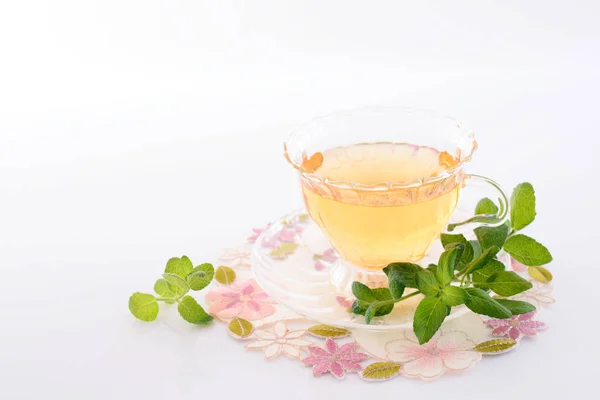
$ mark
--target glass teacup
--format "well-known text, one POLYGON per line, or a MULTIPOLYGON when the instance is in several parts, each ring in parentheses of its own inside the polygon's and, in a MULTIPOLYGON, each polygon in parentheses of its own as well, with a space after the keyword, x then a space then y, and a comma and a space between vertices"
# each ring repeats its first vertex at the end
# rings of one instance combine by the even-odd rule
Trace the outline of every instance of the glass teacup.
POLYGON ((452 229, 454 233, 481 226, 498 226, 506 221, 508 214, 508 203, 506 195, 496 183, 485 177, 464 173, 465 165, 470 161, 477 146, 473 132, 465 129, 454 119, 438 115, 430 111, 399 107, 376 107, 331 114, 314 120, 295 131, 284 145, 285 156, 299 174, 305 205, 310 215, 343 259, 354 266, 371 270, 380 270, 392 262, 417 262, 423 258, 442 233, 452 229), (467 179, 489 183, 499 194, 500 209, 497 215, 489 214, 480 215, 458 224, 448 225, 467 179))

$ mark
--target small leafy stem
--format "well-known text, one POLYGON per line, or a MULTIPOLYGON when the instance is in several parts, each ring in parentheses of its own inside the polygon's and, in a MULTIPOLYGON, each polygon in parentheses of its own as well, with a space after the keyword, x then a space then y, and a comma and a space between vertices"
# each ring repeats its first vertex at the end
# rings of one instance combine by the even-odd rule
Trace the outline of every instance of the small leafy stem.
POLYGON ((481 222, 485 224, 473 230, 476 240, 468 240, 461 234, 442 234, 441 239, 444 250, 437 263, 424 268, 417 264, 400 262, 391 263, 383 269, 388 279, 388 287, 372 289, 358 281, 353 283, 352 290, 356 299, 352 307, 352 312, 364 316, 368 325, 373 318, 389 314, 397 303, 417 295, 423 296, 416 309, 413 321, 413 329, 421 344, 428 342, 435 334, 455 306, 464 305, 475 313, 502 319, 536 310, 534 306, 526 302, 505 299, 533 288, 532 284, 514 271, 506 270, 506 266, 496 258, 502 249, 515 260, 529 267, 530 276, 543 282, 549 282, 553 275, 542 266, 553 260, 546 246, 519 232, 535 220, 535 193, 531 183, 521 183, 514 188, 510 201, 510 220, 499 226, 486 226, 485 223, 494 224, 498 222, 492 216, 505 213, 505 209, 500 210, 492 200, 485 198, 478 203, 475 210, 476 218, 468 222, 481 222), (407 295, 403 295, 405 288, 413 288, 417 290, 407 295))
POLYGON ((203 325, 212 321, 213 317, 205 311, 195 299, 187 294, 190 290, 199 291, 209 285, 215 275, 214 267, 209 262, 194 267, 190 259, 185 255, 181 257, 175 257, 168 260, 164 273, 161 278, 157 280, 154 286, 154 290, 157 295, 137 292, 132 295, 129 300, 129 311, 137 318, 143 321, 152 321, 157 318, 159 311, 158 301, 164 302, 168 304, 177 303, 177 309, 182 318, 188 322, 195 324, 203 325))

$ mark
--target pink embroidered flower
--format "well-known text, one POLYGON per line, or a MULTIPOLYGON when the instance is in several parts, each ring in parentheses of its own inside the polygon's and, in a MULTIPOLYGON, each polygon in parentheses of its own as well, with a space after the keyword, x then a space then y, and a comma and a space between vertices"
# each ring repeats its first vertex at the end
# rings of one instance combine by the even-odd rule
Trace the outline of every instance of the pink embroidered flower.
POLYGON ((317 260, 314 264, 314 267, 316 271, 323 271, 327 268, 326 267, 321 261, 317 260))
POLYGON ((246 267, 250 267, 250 252, 242 248, 236 249, 224 249, 221 254, 219 261, 223 263, 224 265, 232 267, 239 267, 241 266, 246 267))
POLYGON ((528 270, 528 267, 521 263, 515 259, 511 257, 511 267, 514 271, 519 272, 524 272, 528 270))
POLYGON ((322 253, 321 259, 326 262, 334 262, 338 260, 338 257, 336 252, 333 248, 329 248, 322 253))
POLYGON ((279 242, 277 238, 278 237, 264 237, 261 243, 262 246, 268 248, 275 249, 279 246, 279 242))
POLYGON ((363 367, 358 363, 367 359, 368 355, 361 353, 355 351, 357 345, 354 341, 338 346, 334 340, 327 338, 325 344, 325 349, 313 345, 308 347, 310 356, 301 361, 308 366, 313 366, 313 375, 318 376, 330 373, 338 378, 343 378, 346 372, 355 372, 362 371, 363 367))
POLYGON ((265 292, 261 290, 255 281, 252 279, 236 283, 230 286, 220 286, 213 289, 206 295, 206 299, 209 304, 209 313, 214 315, 222 319, 229 319, 239 317, 248 320, 255 320, 264 318, 275 313, 276 310, 272 301, 265 292))
POLYGON ((402 363, 402 371, 405 375, 425 379, 431 379, 441 376, 446 370, 459 371, 465 370, 481 359, 481 354, 473 349, 475 344, 464 332, 454 331, 435 335, 427 344, 419 345, 417 339, 412 332, 404 332, 404 339, 400 339, 389 342, 386 346, 387 356, 389 360, 402 363))
POLYGON ((531 289, 514 296, 510 299, 525 301, 535 306, 539 309, 547 305, 555 302, 555 300, 552 296, 552 286, 535 281, 533 283, 534 287, 531 289))
POLYGON ((271 359, 276 357, 283 352, 287 356, 293 358, 300 358, 301 354, 300 347, 310 346, 312 342, 300 338, 306 334, 306 330, 289 331, 284 321, 279 321, 270 329, 260 329, 253 332, 258 339, 246 345, 245 348, 250 349, 258 349, 263 350, 266 358, 271 359))
POLYGON ((249 243, 254 243, 262 233, 265 230, 270 227, 271 224, 269 223, 266 227, 262 228, 252 228, 253 234, 247 238, 247 239, 249 243))
POLYGON ((534 321, 535 312, 532 312, 524 314, 518 315, 505 319, 491 319, 485 322, 488 326, 493 328, 492 333, 493 336, 507 336, 514 340, 521 339, 522 335, 529 336, 536 336, 539 330, 545 329, 546 327, 545 323, 538 321, 534 321))
POLYGON ((337 303, 344 308, 347 309, 351 308, 354 301, 353 300, 353 299, 339 295, 335 298, 337 302, 337 303))
POLYGON ((283 228, 277 233, 276 238, 279 242, 287 243, 291 243, 295 242, 296 236, 296 232, 294 229, 290 228, 283 228))

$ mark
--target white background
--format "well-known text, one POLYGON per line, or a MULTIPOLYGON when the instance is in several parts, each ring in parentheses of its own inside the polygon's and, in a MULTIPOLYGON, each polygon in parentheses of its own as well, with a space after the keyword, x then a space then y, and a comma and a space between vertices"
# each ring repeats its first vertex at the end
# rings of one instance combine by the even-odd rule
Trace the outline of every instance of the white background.
POLYGON ((600 339, 596 305, 600 266, 593 251, 598 247, 598 179, 600 59, 600 4, 596 1, 262 1, 141 0, 7 1, 0 4, 0 386, 1 398, 117 399, 255 397, 313 399, 385 397, 418 398, 595 398, 600 339), (353 375, 341 383, 330 377, 313 379, 309 369, 284 359, 264 363, 262 353, 245 353, 218 322, 204 329, 178 322, 175 310, 163 311, 159 321, 148 324, 137 321, 127 311, 127 299, 133 291, 148 291, 169 257, 186 253, 196 263, 215 260, 221 249, 242 242, 252 226, 260 226, 302 204, 296 182, 282 155, 281 144, 293 125, 330 111, 376 104, 396 104, 435 109, 462 119, 474 128, 480 148, 469 171, 489 175, 509 189, 522 180, 532 181, 538 193, 538 219, 527 232, 552 249, 557 303, 542 315, 551 328, 510 355, 486 359, 462 376, 446 376, 430 384, 402 378, 379 384, 366 384, 353 375))

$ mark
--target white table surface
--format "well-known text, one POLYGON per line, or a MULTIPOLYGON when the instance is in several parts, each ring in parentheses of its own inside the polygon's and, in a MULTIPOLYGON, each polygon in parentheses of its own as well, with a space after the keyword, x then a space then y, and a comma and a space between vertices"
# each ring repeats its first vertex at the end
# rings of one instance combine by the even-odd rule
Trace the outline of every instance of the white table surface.
POLYGON ((593 252, 598 246, 598 161, 600 114, 597 107, 600 84, 598 2, 542 2, 402 2, 160 1, 104 1, 4 2, 0 7, 0 275, 0 397, 8 399, 87 399, 248 398, 279 399, 284 398, 313 399, 385 397, 420 398, 595 398, 599 352, 597 297, 600 265, 593 252), (149 291, 169 257, 187 253, 195 263, 215 261, 222 248, 242 242, 250 230, 302 205, 294 173, 283 160, 281 143, 294 124, 330 111, 372 104, 401 104, 435 109, 464 118, 475 130, 480 148, 468 171, 489 175, 509 189, 524 179, 534 184, 538 200, 538 219, 527 231, 552 250, 557 303, 542 313, 550 328, 509 355, 486 359, 462 376, 445 376, 431 384, 402 378, 379 384, 366 384, 353 375, 341 382, 329 377, 313 379, 310 370, 284 358, 265 363, 260 352, 246 353, 219 322, 202 329, 180 321, 175 310, 163 311, 156 323, 143 323, 130 316, 126 302, 133 291, 149 291))

